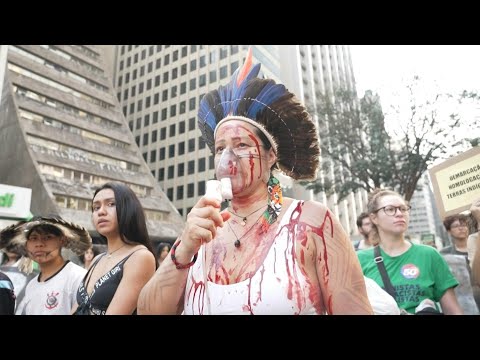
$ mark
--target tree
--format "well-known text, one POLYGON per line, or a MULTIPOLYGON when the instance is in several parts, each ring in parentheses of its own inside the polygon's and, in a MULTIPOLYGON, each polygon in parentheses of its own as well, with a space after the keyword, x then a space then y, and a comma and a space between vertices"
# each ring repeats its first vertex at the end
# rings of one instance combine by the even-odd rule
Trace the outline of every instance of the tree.
POLYGON ((338 200, 345 198, 350 192, 365 189, 368 193, 375 188, 389 187, 394 189, 410 201, 419 180, 430 164, 453 155, 456 150, 465 149, 471 142, 461 130, 478 128, 478 120, 462 117, 457 111, 467 102, 473 102, 479 99, 477 93, 465 91, 455 97, 449 94, 431 94, 422 90, 422 83, 418 77, 414 78, 406 87, 407 97, 398 97, 405 101, 394 108, 392 113, 388 114, 390 126, 386 127, 384 114, 378 97, 368 90, 360 101, 354 92, 343 89, 337 90, 333 96, 319 96, 314 112, 318 117, 322 156, 322 165, 323 175, 315 182, 304 182, 307 188, 316 192, 325 191, 327 195, 338 193, 338 200))

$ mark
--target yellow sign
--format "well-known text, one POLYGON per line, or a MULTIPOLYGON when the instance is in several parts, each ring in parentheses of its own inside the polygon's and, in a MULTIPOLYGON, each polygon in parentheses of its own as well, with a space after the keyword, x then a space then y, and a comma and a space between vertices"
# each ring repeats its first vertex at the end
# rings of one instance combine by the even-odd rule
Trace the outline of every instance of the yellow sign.
POLYGON ((453 157, 438 165, 429 169, 429 172, 434 190, 436 202, 442 219, 447 216, 459 213, 470 208, 472 202, 474 198, 480 196, 480 147, 477 146, 457 156, 453 157))

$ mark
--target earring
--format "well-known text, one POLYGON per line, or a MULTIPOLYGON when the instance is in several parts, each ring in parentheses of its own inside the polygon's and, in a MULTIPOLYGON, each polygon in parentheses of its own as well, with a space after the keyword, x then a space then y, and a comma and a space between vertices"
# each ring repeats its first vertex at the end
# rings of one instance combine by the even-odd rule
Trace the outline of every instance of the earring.
POLYGON ((268 200, 268 204, 267 208, 263 214, 261 221, 262 223, 262 230, 267 231, 270 225, 274 223, 277 219, 281 211, 283 203, 283 197, 281 187, 279 180, 270 174, 267 184, 267 188, 269 196, 268 200))

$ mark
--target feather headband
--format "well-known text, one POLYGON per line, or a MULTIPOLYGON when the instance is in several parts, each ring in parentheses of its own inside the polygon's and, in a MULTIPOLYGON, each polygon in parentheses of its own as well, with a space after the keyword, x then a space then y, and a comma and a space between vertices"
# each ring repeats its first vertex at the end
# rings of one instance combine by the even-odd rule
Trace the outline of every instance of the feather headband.
POLYGON ((317 130, 310 116, 302 104, 296 99, 294 94, 288 91, 283 84, 277 84, 274 80, 257 78, 261 64, 252 65, 252 49, 250 48, 242 67, 236 70, 228 84, 206 94, 200 103, 198 124, 204 140, 214 154, 215 135, 219 126, 230 120, 239 120, 247 122, 256 127, 266 136, 277 156, 277 167, 287 175, 295 179, 315 179, 319 162, 319 147, 317 130))
POLYGON ((34 217, 30 222, 22 221, 3 229, 0 233, 0 249, 5 248, 9 248, 14 246, 23 249, 25 249, 28 234, 36 227, 40 225, 51 225, 59 229, 66 238, 65 248, 69 248, 78 255, 82 255, 86 250, 92 246, 92 240, 87 230, 84 228, 71 222, 67 222, 58 216, 44 216, 40 217, 34 217))

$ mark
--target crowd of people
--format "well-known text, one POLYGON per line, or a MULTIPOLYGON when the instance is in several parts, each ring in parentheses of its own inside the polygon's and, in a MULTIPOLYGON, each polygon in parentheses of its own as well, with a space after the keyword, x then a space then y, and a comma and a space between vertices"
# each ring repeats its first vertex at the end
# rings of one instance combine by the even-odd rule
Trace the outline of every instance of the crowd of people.
POLYGON ((231 187, 231 196, 202 196, 187 216, 183 231, 173 245, 161 242, 155 249, 148 235, 144 211, 138 198, 128 186, 111 181, 95 190, 91 200, 92 224, 107 245, 105 252, 98 253, 86 228, 55 215, 38 216, 5 228, 0 233, 0 247, 5 254, 0 273, 0 314, 126 315, 139 314, 375 314, 464 314, 454 290, 458 283, 442 254, 461 255, 468 266, 472 286, 478 294, 480 279, 480 237, 469 232, 469 226, 480 225, 480 199, 473 200, 470 219, 460 214, 444 219, 445 227, 452 239, 452 245, 439 251, 432 247, 412 242, 407 235, 411 207, 397 192, 379 188, 370 194, 366 211, 357 218, 357 226, 362 239, 354 245, 332 211, 319 202, 284 197, 276 172, 282 172, 296 180, 314 179, 319 165, 319 141, 315 125, 306 109, 284 85, 258 77, 260 64, 253 65, 250 49, 244 65, 235 72, 228 84, 206 94, 200 103, 199 124, 204 140, 214 154, 216 180, 226 180, 231 187), (62 248, 68 248, 81 257, 81 266, 62 257, 62 248), (23 276, 22 281, 14 281, 6 270, 12 266, 23 276), (226 201, 227 207, 221 211, 222 201, 226 201))

